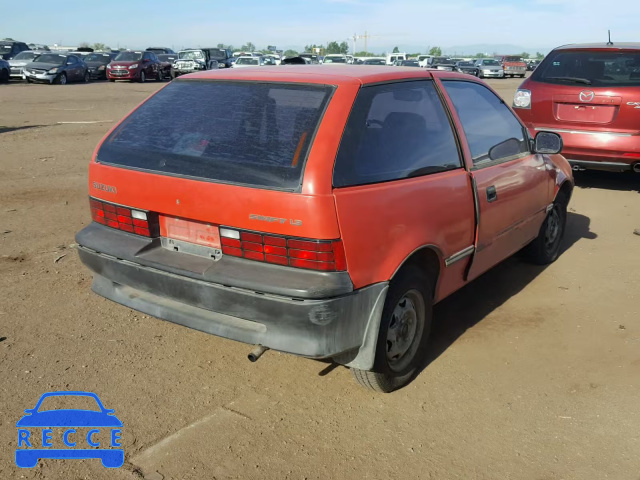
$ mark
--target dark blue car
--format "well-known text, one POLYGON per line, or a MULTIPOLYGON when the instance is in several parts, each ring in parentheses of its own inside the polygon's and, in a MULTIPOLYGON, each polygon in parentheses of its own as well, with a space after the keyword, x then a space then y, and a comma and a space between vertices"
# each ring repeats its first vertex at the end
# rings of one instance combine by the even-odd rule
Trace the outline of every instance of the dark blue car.
MULTIPOLYGON (((75 448, 76 442, 68 442, 68 433, 75 433, 74 427, 80 428, 87 427, 99 427, 111 429, 111 447, 120 446, 117 441, 120 437, 120 428, 124 425, 114 414, 114 410, 105 408, 96 393, 76 391, 46 393, 42 395, 34 408, 25 410, 26 415, 19 420, 16 425, 19 429, 18 449, 16 449, 16 463, 20 468, 33 468, 41 458, 60 459, 81 459, 100 458, 104 467, 115 468, 122 466, 124 459, 123 449, 107 448, 75 448), (39 410, 44 400, 49 397, 64 397, 80 396, 93 398, 100 410, 65 409, 49 410, 40 412, 39 410), (32 448, 31 441, 35 442, 36 436, 30 441, 31 433, 29 429, 34 427, 41 428, 65 428, 64 441, 65 445, 72 448, 57 449, 48 447, 52 445, 42 440, 42 448, 32 448)), ((93 442, 91 432, 100 433, 99 429, 89 431, 87 442, 89 447, 96 447, 100 445, 93 442)))

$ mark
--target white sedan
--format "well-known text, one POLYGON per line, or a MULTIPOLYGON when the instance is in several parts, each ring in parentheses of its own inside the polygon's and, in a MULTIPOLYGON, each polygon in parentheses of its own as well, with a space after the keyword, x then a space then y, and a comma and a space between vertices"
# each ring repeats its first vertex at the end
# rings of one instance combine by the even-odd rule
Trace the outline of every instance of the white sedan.
POLYGON ((256 56, 240 56, 233 65, 233 68, 239 68, 257 66, 262 66, 270 64, 264 60, 265 58, 261 56, 260 57, 256 56))

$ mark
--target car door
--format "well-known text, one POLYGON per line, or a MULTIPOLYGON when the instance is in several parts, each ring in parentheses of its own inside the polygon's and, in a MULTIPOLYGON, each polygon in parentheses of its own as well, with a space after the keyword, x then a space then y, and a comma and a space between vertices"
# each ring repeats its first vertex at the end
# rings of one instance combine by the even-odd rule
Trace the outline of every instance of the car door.
POLYGON ((141 67, 144 71, 147 78, 152 78, 153 76, 153 65, 151 61, 151 53, 147 52, 146 51, 143 55, 142 63, 142 67, 141 67))
POLYGON ((159 61, 156 54, 152 52, 150 54, 150 60, 152 71, 152 75, 153 77, 157 77, 159 68, 159 61))
POLYGON ((551 203, 554 179, 551 167, 544 156, 531 153, 531 144, 527 131, 514 114, 494 92, 482 83, 463 80, 443 79, 442 84, 454 107, 457 119, 465 137, 471 162, 469 166, 473 181, 477 202, 479 223, 476 238, 476 250, 469 274, 470 279, 476 277, 523 247, 536 237, 547 212, 547 207, 551 203))
POLYGON ((67 62, 67 70, 66 68, 67 76, 67 81, 75 81, 79 79, 79 73, 78 71, 80 67, 79 62, 77 57, 72 55, 68 57, 67 62))
POLYGON ((443 270, 436 297, 443 297, 460 286, 466 262, 457 262, 471 253, 475 233, 474 202, 470 178, 463 166, 453 128, 433 81, 425 80, 386 83, 363 86, 358 94, 343 134, 333 171, 334 195, 344 243, 354 283, 367 284, 379 278, 386 278, 413 252, 424 246, 436 246, 450 267, 443 270))

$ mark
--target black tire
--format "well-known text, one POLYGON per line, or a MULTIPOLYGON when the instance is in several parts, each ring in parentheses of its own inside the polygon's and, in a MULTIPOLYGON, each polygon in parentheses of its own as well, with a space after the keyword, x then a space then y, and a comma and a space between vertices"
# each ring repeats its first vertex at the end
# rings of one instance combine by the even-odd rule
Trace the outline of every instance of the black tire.
POLYGON ((562 241, 566 228, 567 210, 568 198, 563 192, 559 192, 540 229, 538 236, 528 245, 523 249, 523 253, 528 261, 534 264, 541 265, 547 265, 554 262, 558 257, 560 253, 562 241))
POLYGON ((10 74, 8 70, 4 69, 0 70, 0 83, 8 83, 10 79, 10 74))
POLYGON ((55 83, 59 85, 66 85, 67 83, 67 78, 66 73, 62 72, 58 77, 56 77, 53 83, 55 83))
POLYGON ((89 71, 85 71, 84 78, 83 77, 84 83, 89 83, 90 81, 90 75, 89 71))
POLYGON ((162 82, 164 78, 162 69, 160 68, 158 68, 156 79, 156 80, 162 82))
POLYGON ((33 83, 33 82, 30 78, 26 78, 26 82, 29 83, 33 83))
POLYGON ((107 79, 111 82, 115 82, 117 80, 113 79, 107 79))
POLYGON ((404 268, 390 284, 383 310, 374 363, 373 371, 366 371, 353 368, 352 373, 357 382, 364 387, 378 392, 389 393, 404 386, 413 380, 423 366, 427 350, 426 345, 430 332, 433 314, 433 303, 429 278, 422 270, 411 265, 404 268))
POLYGON ((139 83, 145 83, 146 81, 146 75, 144 71, 145 70, 141 70, 139 79, 139 83))

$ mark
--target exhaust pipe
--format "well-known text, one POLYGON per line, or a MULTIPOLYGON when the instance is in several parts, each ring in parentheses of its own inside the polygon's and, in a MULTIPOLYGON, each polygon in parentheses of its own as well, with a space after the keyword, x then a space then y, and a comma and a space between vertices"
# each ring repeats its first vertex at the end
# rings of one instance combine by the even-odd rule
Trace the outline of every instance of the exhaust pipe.
POLYGON ((252 362, 256 362, 269 348, 261 345, 257 345, 248 355, 248 359, 252 362))
POLYGON ((636 162, 638 163, 633 164, 632 168, 635 173, 640 173, 640 162, 636 162))

